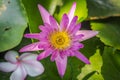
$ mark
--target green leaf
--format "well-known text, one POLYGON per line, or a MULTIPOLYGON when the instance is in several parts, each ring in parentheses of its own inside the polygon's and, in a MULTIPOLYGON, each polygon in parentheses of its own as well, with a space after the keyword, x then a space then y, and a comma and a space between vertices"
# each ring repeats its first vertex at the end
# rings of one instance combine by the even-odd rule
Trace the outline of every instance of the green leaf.
POLYGON ((94 37, 93 38, 86 40, 82 42, 84 44, 84 48, 80 49, 80 53, 81 51, 85 56, 89 57, 93 55, 95 55, 93 54, 97 51, 95 50, 99 48, 101 52, 103 50, 104 44, 98 39, 100 38, 94 37))
POLYGON ((81 72, 79 76, 78 77, 79 80, 104 80, 101 74, 101 67, 103 63, 102 60, 102 56, 100 55, 100 51, 101 50, 97 49, 95 54, 91 57, 90 56, 90 60, 91 64, 90 65, 86 65, 83 67, 81 72))
POLYGON ((120 72, 120 50, 114 50, 113 48, 114 54, 113 59, 116 67, 120 72))
POLYGON ((119 5, 120 1, 120 0, 87 0, 88 8, 88 15, 90 19, 95 19, 104 18, 112 16, 120 16, 120 3, 119 5))
MULTIPOLYGON (((32 43, 31 39, 30 39, 23 37, 19 45, 18 45, 14 48, 12 49, 18 51, 22 48, 22 47, 32 43)), ((28 26, 27 28, 24 33, 24 34, 29 33, 28 29, 29 31, 28 26)), ((20 54, 21 54, 21 53, 20 52, 20 54)))
POLYGON ((1 80, 10 80, 10 74, 9 73, 5 73, 0 71, 0 76, 1 80))
POLYGON ((101 40, 104 44, 114 47, 117 49, 120 49, 120 21, 119 23, 120 19, 120 18, 112 18, 108 19, 100 21, 91 21, 92 29, 95 30, 99 31, 99 34, 97 35, 101 40))
MULTIPOLYGON (((51 15, 53 15, 55 11, 57 6, 61 6, 62 4, 62 0, 51 0, 51 1, 49 4, 48 10, 51 15)), ((48 6, 47 4, 46 6, 48 6)), ((49 0, 49 1, 50 1, 50 0, 49 0)))
POLYGON ((115 52, 115 49, 111 47, 105 47, 103 55, 103 65, 101 69, 102 71, 101 72, 105 80, 119 80, 120 78, 119 74, 120 76, 120 68, 119 70, 120 67, 120 63, 118 62, 116 62, 116 58, 119 62, 120 60, 120 53, 119 55, 120 51, 119 52, 115 52))
POLYGON ((3 10, 0 16, 0 52, 10 49, 18 45, 20 42, 23 36, 24 31, 27 26, 27 20, 24 9, 23 10, 23 6, 20 0, 9 0, 11 1, 7 0, 2 0, 3 4, 2 2, 3 7, 0 7, 1 9, 4 8, 4 12, 3 10))
POLYGON ((73 3, 76 2, 77 4, 76 11, 75 12, 75 16, 78 16, 78 20, 81 21, 83 21, 87 16, 87 12, 88 14, 87 10, 88 12, 86 4, 86 0, 64 0, 63 3, 63 4, 60 8, 60 9, 59 13, 55 15, 56 18, 59 22, 61 20, 62 16, 64 13, 68 13, 70 9, 71 8, 73 3))
POLYGON ((28 20, 30 32, 34 33, 35 32, 40 32, 38 28, 39 25, 43 23, 42 22, 39 11, 38 12, 38 7, 37 6, 39 2, 40 4, 40 0, 22 0, 23 4, 24 4, 25 8, 26 11, 28 16, 28 20))

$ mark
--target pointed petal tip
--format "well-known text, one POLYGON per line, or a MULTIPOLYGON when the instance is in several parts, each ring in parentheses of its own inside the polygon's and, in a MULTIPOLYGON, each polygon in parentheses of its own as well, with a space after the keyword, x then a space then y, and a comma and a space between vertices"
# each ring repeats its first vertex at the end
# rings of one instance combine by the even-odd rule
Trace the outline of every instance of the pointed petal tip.
POLYGON ((62 79, 64 75, 60 74, 60 76, 62 79))
POLYGON ((76 2, 73 2, 73 6, 77 7, 76 6, 76 2))
POLYGON ((24 34, 24 37, 27 38, 28 38, 28 34, 24 34))
POLYGON ((90 61, 87 61, 86 64, 91 64, 90 61))
POLYGON ((38 4, 38 8, 41 15, 42 19, 44 23, 50 23, 49 20, 50 13, 45 9, 42 5, 38 4))
POLYGON ((38 62, 40 59, 39 55, 37 58, 38 62))
POLYGON ((76 3, 75 1, 72 5, 72 6, 68 14, 69 20, 70 23, 72 19, 73 19, 76 7, 76 3))
POLYGON ((39 9, 42 8, 42 5, 38 4, 38 7, 39 9))
POLYGON ((63 60, 60 56, 61 55, 57 56, 57 58, 55 60, 58 71, 59 74, 61 78, 64 76, 66 70, 67 64, 67 56, 65 56, 63 60))
POLYGON ((100 31, 92 31, 97 35, 99 32, 100 31))
POLYGON ((91 64, 89 60, 87 58, 84 62, 83 60, 84 63, 89 65, 90 64, 91 64))
POLYGON ((20 52, 24 52, 24 50, 22 48, 18 51, 20 52))
POLYGON ((79 40, 80 42, 86 40, 95 36, 100 32, 98 31, 86 30, 80 30, 76 32, 76 35, 83 34, 84 36, 79 40))

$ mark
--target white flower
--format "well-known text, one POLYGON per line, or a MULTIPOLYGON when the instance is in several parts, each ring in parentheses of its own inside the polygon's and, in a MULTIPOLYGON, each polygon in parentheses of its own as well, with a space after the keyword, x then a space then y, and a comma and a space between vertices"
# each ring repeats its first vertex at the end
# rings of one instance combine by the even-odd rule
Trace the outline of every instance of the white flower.
POLYGON ((19 57, 17 52, 15 51, 10 51, 6 53, 5 58, 8 62, 0 62, 0 71, 6 72, 10 72, 14 71, 13 72, 10 77, 10 80, 25 80, 25 79, 27 75, 28 73, 28 75, 33 77, 36 76, 37 76, 43 73, 44 72, 44 68, 42 64, 38 61, 36 60, 37 56, 36 54, 26 53, 23 54, 19 57))

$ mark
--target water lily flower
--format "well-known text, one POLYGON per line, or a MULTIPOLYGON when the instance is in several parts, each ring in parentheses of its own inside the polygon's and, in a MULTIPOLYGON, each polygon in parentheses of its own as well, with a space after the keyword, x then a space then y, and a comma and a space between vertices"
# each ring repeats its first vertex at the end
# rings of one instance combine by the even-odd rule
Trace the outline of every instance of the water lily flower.
POLYGON ((80 42, 95 36, 98 32, 97 31, 85 30, 79 30, 81 26, 81 23, 76 24, 76 22, 78 18, 77 16, 74 16, 74 14, 76 7, 76 3, 74 2, 71 8, 69 13, 67 14, 63 14, 62 21, 61 19, 60 26, 57 22, 47 11, 46 9, 39 4, 38 7, 44 23, 44 25, 40 25, 39 28, 42 31, 39 33, 33 33, 25 34, 25 37, 28 38, 33 38, 39 40, 39 41, 26 46, 21 49, 20 48, 20 52, 30 51, 43 50, 45 50, 42 53, 41 52, 37 58, 39 60, 43 59, 51 55, 51 61, 55 61, 57 66, 58 71, 60 76, 62 77, 64 76, 67 64, 67 57, 70 56, 74 56, 81 60, 82 61, 87 64, 90 64, 89 60, 80 52, 79 53, 79 49, 84 47, 85 46, 81 43, 80 42))
POLYGON ((43 65, 38 61, 36 59, 38 55, 29 53, 25 53, 23 54, 19 57, 17 52, 15 51, 8 51, 5 56, 5 59, 9 62, 0 62, 0 71, 6 72, 10 72, 14 71, 13 72, 10 77, 10 80, 25 80, 25 79, 27 75, 28 73, 28 75, 33 77, 36 76, 37 76, 43 73, 44 69, 43 65))

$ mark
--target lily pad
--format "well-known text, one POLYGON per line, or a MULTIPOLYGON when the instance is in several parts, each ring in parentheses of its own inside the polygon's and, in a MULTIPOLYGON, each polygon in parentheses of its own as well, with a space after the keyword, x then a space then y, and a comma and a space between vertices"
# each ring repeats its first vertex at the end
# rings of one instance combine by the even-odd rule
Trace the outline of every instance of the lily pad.
POLYGON ((99 31, 99 34, 97 35, 104 44, 107 45, 111 46, 117 49, 120 49, 120 21, 119 23, 120 19, 120 18, 110 18, 105 20, 91 21, 91 25, 93 30, 99 31))
MULTIPOLYGON (((0 16, 0 52, 10 49, 18 45, 20 42, 23 36, 24 31, 27 26, 27 20, 25 12, 22 4, 20 0, 2 0, 2 4, 0 5, 3 5, 5 8, 4 12, 3 10, 0 16)), ((3 7, 0 7, 0 9, 1 8, 3 7)))
POLYGON ((88 3, 87 7, 88 5, 88 17, 91 19, 97 19, 104 18, 112 16, 120 16, 120 0, 87 0, 87 5, 88 3))
POLYGON ((101 50, 97 49, 95 54, 91 57, 90 56, 90 60, 91 64, 90 65, 86 65, 83 67, 81 72, 79 76, 78 77, 79 80, 104 80, 101 74, 101 67, 103 63, 102 60, 102 56, 100 55, 100 51, 101 50))
POLYGON ((72 0, 63 0, 63 4, 60 8, 60 12, 59 10, 58 12, 55 16, 58 21, 61 21, 62 16, 64 13, 68 13, 73 3, 76 2, 77 3, 76 10, 74 15, 79 17, 78 18, 78 19, 80 22, 84 20, 84 18, 85 20, 88 14, 87 6, 86 1, 87 0, 74 0, 76 1, 72 0))
POLYGON ((120 63, 117 61, 120 61, 120 53, 119 55, 120 51, 119 52, 115 52, 115 49, 111 47, 105 47, 103 55, 103 65, 101 69, 102 71, 101 72, 104 78, 104 80, 120 80, 120 76, 118 75, 120 75, 120 71, 119 66, 120 68, 120 63))

